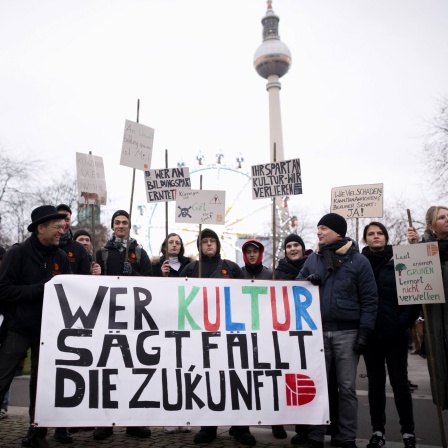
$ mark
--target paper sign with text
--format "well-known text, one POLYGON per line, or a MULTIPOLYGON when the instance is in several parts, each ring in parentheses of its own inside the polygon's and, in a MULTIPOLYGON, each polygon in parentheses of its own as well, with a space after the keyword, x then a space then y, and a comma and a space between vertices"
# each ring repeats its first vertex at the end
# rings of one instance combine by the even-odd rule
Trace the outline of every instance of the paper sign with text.
POLYGON ((78 184, 78 203, 83 204, 105 205, 107 201, 107 191, 106 186, 104 165, 102 157, 76 152, 77 186, 78 184))
POLYGON ((252 198, 257 199, 281 196, 288 196, 302 194, 302 183, 301 176, 300 159, 294 159, 278 162, 274 162, 265 164, 255 165, 251 166, 252 182, 252 198))
POLYGON ((154 135, 154 129, 144 125, 128 120, 126 120, 121 154, 120 165, 122 165, 141 170, 146 170, 150 168, 152 156, 154 135))
POLYGON ((210 224, 225 225, 225 191, 215 190, 204 190, 178 189, 176 195, 175 222, 181 223, 200 224, 210 224))
POLYGON ((340 215, 346 218, 378 218, 383 216, 383 184, 370 184, 368 185, 362 185, 338 187, 332 188, 331 193, 331 211, 340 215))
POLYGON ((162 169, 146 170, 144 180, 147 199, 147 202, 173 201, 176 200, 176 189, 181 188, 191 188, 191 183, 190 179, 189 168, 185 167, 173 168, 162 169))
POLYGON ((393 253, 398 300, 399 305, 414 304, 424 304, 445 303, 441 266, 439 255, 439 249, 437 243, 420 243, 411 245, 399 246, 393 246, 393 253))
POLYGON ((318 288, 307 282, 254 280, 59 275, 45 285, 35 420, 40 427, 55 426, 140 426, 322 424, 329 420, 327 387, 318 288))

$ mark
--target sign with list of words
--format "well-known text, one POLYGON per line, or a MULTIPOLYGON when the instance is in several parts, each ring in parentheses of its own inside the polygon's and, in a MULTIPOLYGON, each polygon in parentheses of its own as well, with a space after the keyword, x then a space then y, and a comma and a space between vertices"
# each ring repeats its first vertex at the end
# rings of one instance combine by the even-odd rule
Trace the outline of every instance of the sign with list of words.
POLYGON ((107 191, 106 186, 104 165, 102 157, 76 152, 77 183, 78 187, 78 203, 83 204, 105 205, 107 201, 107 191))
POLYGON ((154 129, 151 128, 142 124, 126 120, 121 153, 120 165, 122 165, 141 170, 146 170, 150 168, 152 156, 154 135, 154 129))
POLYGON ((176 190, 179 188, 191 188, 191 184, 189 170, 186 166, 181 168, 172 168, 148 170, 145 171, 145 177, 144 177, 147 202, 151 202, 172 201, 176 200, 176 190))
POLYGON ((225 191, 217 190, 205 190, 177 189, 176 196, 175 222, 181 223, 202 224, 210 224, 225 225, 225 191))

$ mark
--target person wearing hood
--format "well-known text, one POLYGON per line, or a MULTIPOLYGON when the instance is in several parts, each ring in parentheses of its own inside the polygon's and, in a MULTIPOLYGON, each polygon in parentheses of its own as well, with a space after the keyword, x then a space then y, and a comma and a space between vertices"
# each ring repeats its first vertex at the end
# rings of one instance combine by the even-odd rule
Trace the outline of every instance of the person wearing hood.
POLYGON ((373 434, 366 448, 380 448, 385 445, 386 403, 386 378, 388 374, 400 423, 404 446, 408 448, 415 448, 416 444, 412 399, 408 376, 408 348, 409 330, 419 315, 420 305, 399 305, 398 300, 392 247, 389 243, 388 231, 382 223, 373 221, 366 225, 363 232, 363 239, 367 246, 363 248, 362 253, 369 260, 374 273, 378 289, 378 313, 371 341, 364 354, 368 380, 368 397, 373 434))
POLYGON ((96 252, 96 259, 101 268, 102 275, 150 276, 153 275, 150 261, 147 253, 137 241, 129 235, 131 224, 129 214, 124 210, 117 210, 113 215, 111 221, 112 236, 101 249, 96 252), (129 238, 128 257, 126 260, 126 249, 128 242, 129 238))
POLYGON ((312 250, 305 250, 305 245, 301 237, 295 234, 289 234, 284 241, 285 257, 280 260, 275 271, 275 278, 282 280, 292 280, 296 278, 304 264, 307 258, 312 252, 312 250))
MULTIPOLYGON (((352 239, 346 237, 347 223, 343 217, 335 213, 328 213, 321 218, 317 226, 317 234, 319 241, 317 250, 308 257, 296 280, 307 280, 319 286, 320 304, 327 377, 330 378, 330 365, 334 362, 339 393, 339 407, 338 426, 342 448, 356 448, 358 402, 356 392, 356 380, 359 357, 366 349, 374 328, 378 305, 377 287, 371 266, 367 258, 360 254, 357 246, 352 239)), ((310 426, 306 448, 323 448, 326 425, 310 426)))
POLYGON ((255 239, 249 239, 243 244, 242 248, 243 258, 245 265, 241 267, 244 277, 248 279, 272 279, 272 270, 268 268, 262 264, 263 260, 264 249, 264 245, 259 241, 255 239))
MULTIPOLYGON (((197 240, 197 246, 201 253, 200 261, 194 261, 186 265, 179 274, 179 277, 208 278, 228 278, 244 279, 242 269, 235 263, 229 260, 221 258, 221 247, 218 235, 212 230, 207 228, 202 231, 197 240)), ((229 434, 234 436, 242 445, 252 446, 256 444, 255 437, 251 434, 248 426, 232 426, 229 431, 229 434)), ((217 426, 202 426, 199 432, 195 434, 194 443, 210 443, 217 438, 217 426)))
POLYGON ((67 204, 59 204, 56 208, 58 213, 65 215, 64 222, 64 234, 60 239, 59 246, 67 255, 69 259, 71 268, 73 274, 88 275, 92 274, 96 275, 100 275, 101 271, 98 264, 90 261, 87 253, 82 244, 76 241, 71 230, 71 220, 72 210, 67 204))
MULTIPOLYGON (((243 258, 245 265, 241 267, 245 279, 272 279, 273 274, 271 269, 263 265, 264 245, 259 241, 255 239, 249 239, 243 244, 242 248, 243 258)), ((272 433, 275 438, 282 439, 288 437, 283 425, 272 425, 272 433)))
POLYGON ((160 277, 178 277, 180 272, 186 265, 194 260, 185 256, 185 248, 181 237, 175 233, 170 233, 163 242, 160 249, 161 256, 157 257, 152 257, 151 260, 153 275, 160 277))
MULTIPOLYGON (((244 278, 243 273, 238 265, 232 261, 221 258, 221 246, 218 235, 211 229, 205 228, 198 237, 197 242, 198 249, 201 250, 201 278, 244 278)), ((199 278, 199 261, 193 261, 186 265, 179 273, 179 277, 190 277, 199 278)))

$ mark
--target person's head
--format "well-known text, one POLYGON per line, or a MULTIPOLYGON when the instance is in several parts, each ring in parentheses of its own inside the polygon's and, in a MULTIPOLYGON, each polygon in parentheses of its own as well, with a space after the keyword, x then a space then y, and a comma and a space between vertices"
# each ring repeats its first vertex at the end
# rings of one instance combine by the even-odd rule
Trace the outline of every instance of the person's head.
POLYGON ((111 221, 111 227, 116 237, 123 239, 127 239, 129 234, 131 224, 129 214, 124 210, 117 210, 113 215, 111 221))
POLYGON ((31 223, 28 227, 29 231, 34 233, 42 244, 46 246, 54 245, 58 246, 60 238, 65 232, 65 214, 59 213, 53 205, 43 205, 34 209, 31 214, 31 223))
POLYGON ((184 251, 185 251, 182 239, 178 234, 174 233, 170 233, 165 239, 161 246, 160 251, 161 253, 166 254, 167 257, 175 257, 182 258, 184 255, 184 251))
POLYGON ((319 245, 325 245, 330 244, 338 240, 345 238, 346 233, 347 229, 347 223, 345 219, 341 215, 334 213, 330 213, 323 216, 320 220, 317 225, 317 234, 319 241, 319 245))
POLYGON ((305 255, 305 245, 301 237, 295 234, 289 234, 285 239, 284 245, 285 249, 285 257, 292 261, 297 261, 302 259, 305 255))
POLYGON ((425 220, 428 231, 429 230, 435 235, 437 239, 444 239, 448 238, 448 208, 444 206, 432 206, 427 210, 425 220))
POLYGON ((65 220, 65 226, 64 233, 65 233, 70 229, 71 223, 71 217, 72 213, 71 209, 68 205, 64 204, 61 204, 56 207, 56 210, 60 213, 65 215, 64 222, 65 220))
POLYGON ((293 227, 297 227, 298 225, 298 220, 297 216, 292 216, 290 219, 291 226, 293 227))
POLYGON ((245 264, 250 265, 258 265, 262 263, 264 250, 264 245, 256 239, 249 239, 244 243, 242 247, 243 257, 245 264))
POLYGON ((73 239, 83 245, 87 252, 90 253, 92 249, 91 235, 87 230, 81 229, 75 232, 73 236, 73 239))
POLYGON ((206 228, 201 233, 197 240, 198 249, 202 251, 203 256, 206 256, 211 258, 216 255, 220 253, 221 248, 219 239, 217 234, 213 230, 206 228))
POLYGON ((372 252, 382 251, 389 241, 389 235, 387 230, 382 223, 373 221, 364 227, 363 233, 363 239, 372 252))

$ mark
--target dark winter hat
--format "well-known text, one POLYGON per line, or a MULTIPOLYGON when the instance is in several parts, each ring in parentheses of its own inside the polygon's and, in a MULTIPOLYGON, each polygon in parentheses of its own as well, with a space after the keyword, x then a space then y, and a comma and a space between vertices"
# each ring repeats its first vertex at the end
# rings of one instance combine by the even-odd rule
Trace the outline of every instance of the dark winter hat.
POLYGON ((217 243, 217 250, 216 254, 220 254, 221 245, 220 242, 218 235, 213 230, 206 228, 204 229, 203 229, 200 236, 198 236, 197 245, 199 251, 200 249, 200 241, 205 238, 215 238, 217 243))
POLYGON ((335 232, 342 237, 345 237, 347 229, 347 223, 344 217, 336 213, 330 213, 323 216, 318 223, 317 226, 323 225, 329 228, 335 232))
POLYGON ((68 205, 64 204, 61 204, 57 206, 56 209, 58 212, 61 211, 66 211, 71 214, 72 214, 72 210, 71 209, 68 205))
POLYGON ((32 232, 36 229, 38 225, 52 220, 63 219, 67 218, 65 214, 58 213, 56 208, 51 205, 43 205, 36 208, 32 211, 31 216, 32 223, 28 227, 28 231, 32 232))
POLYGON ((124 210, 117 210, 112 216, 111 223, 111 227, 113 230, 114 219, 118 216, 125 216, 129 221, 130 223, 130 217, 128 213, 124 210))
POLYGON ((76 231, 73 236, 73 239, 76 241, 79 236, 88 236, 92 241, 91 235, 88 231, 83 229, 80 229, 76 231))
POLYGON ((301 237, 295 234, 291 234, 287 236, 284 243, 285 247, 290 242, 294 241, 298 243, 302 246, 303 252, 304 254, 305 252, 305 245, 301 237))

